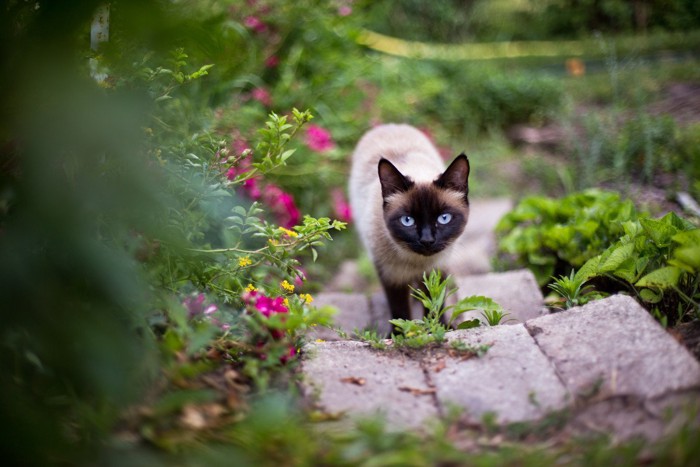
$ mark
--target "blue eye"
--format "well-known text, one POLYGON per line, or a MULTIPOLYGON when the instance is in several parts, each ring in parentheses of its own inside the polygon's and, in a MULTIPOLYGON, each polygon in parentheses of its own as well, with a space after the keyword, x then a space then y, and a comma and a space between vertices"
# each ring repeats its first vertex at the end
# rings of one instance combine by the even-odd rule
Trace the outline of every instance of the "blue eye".
POLYGON ((448 224, 452 219, 452 215, 448 213, 444 213, 437 217, 438 224, 439 223, 443 225, 448 224))
POLYGON ((404 216, 401 217, 400 220, 402 224, 403 225, 407 227, 413 226, 415 223, 415 219, 409 216, 404 215, 404 216))

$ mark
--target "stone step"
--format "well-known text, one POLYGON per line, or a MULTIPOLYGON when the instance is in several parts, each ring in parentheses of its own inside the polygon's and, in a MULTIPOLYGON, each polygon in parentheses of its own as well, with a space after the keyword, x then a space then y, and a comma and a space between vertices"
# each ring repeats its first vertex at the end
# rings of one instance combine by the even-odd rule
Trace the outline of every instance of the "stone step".
MULTIPOLYGON (((455 282, 457 289, 454 301, 472 295, 483 295, 493 299, 502 306, 509 314, 506 318, 508 324, 520 323, 546 313, 543 307, 543 297, 530 270, 515 271, 456 277, 455 282)), ((314 306, 334 306, 338 311, 334 318, 336 327, 349 334, 356 330, 375 329, 382 335, 388 335, 390 328, 388 321, 391 317, 387 302, 383 292, 377 292, 368 298, 362 294, 353 293, 327 292, 318 294, 315 298, 314 306)), ((328 329, 317 329, 312 335, 314 339, 339 340, 338 334, 328 329)), ((482 318, 477 310, 463 314, 467 318, 482 318)), ((412 310, 414 319, 419 318, 422 310, 416 301, 416 310, 412 310)))
POLYGON ((420 361, 399 353, 393 352, 374 351, 366 344, 354 341, 338 341, 308 344, 304 349, 305 357, 303 364, 304 382, 304 394, 313 399, 315 404, 325 412, 331 415, 347 414, 355 418, 383 415, 390 426, 396 429, 419 428, 428 420, 438 418, 438 409, 432 397, 433 389, 427 383, 420 361))
POLYGON ((689 403, 698 406, 700 399, 700 364, 631 298, 621 295, 593 302, 585 306, 533 319, 510 326, 485 327, 448 333, 449 341, 458 340, 469 346, 490 345, 484 356, 465 359, 446 345, 441 350, 406 352, 374 350, 364 343, 350 341, 310 343, 306 346, 302 366, 304 376, 303 393, 321 409, 331 414, 346 413, 353 417, 383 413, 394 428, 421 427, 430 419, 444 417, 453 406, 460 408, 465 423, 479 423, 485 415, 500 423, 538 420, 555 410, 567 414, 566 430, 604 430, 623 439, 639 434, 655 440, 673 425, 673 417, 684 417, 689 403))

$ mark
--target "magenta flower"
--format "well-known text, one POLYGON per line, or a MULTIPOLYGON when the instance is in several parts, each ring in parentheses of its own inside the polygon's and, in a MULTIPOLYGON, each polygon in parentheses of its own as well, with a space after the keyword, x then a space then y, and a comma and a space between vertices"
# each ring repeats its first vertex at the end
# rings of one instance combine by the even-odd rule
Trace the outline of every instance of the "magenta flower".
POLYGON ((239 155, 246 151, 250 149, 250 147, 247 142, 247 141, 241 138, 237 138, 233 141, 232 145, 232 149, 233 149, 235 154, 239 154, 239 155))
POLYGON ((251 199, 256 200, 260 199, 262 194, 258 185, 258 178, 254 177, 247 180, 243 183, 243 189, 248 195, 251 199))
POLYGON ((264 33, 267 29, 267 25, 257 17, 252 15, 244 18, 244 25, 248 28, 252 30, 257 33, 264 33))
POLYGON ((319 152, 324 152, 335 148, 335 144, 329 131, 317 125, 312 124, 307 126, 305 137, 305 143, 311 150, 319 152))
POLYGON ((265 66, 269 68, 274 68, 278 66, 279 64, 279 59, 276 55, 272 55, 265 60, 265 66))
POLYGON ((262 196, 263 202, 268 206, 275 217, 278 224, 283 227, 290 228, 298 224, 300 217, 300 212, 296 206, 293 198, 291 194, 285 192, 276 185, 271 184, 266 187, 262 196))
POLYGON ((237 169, 234 167, 232 167, 228 169, 226 173, 226 177, 229 181, 233 181, 236 178, 237 174, 237 169))
POLYGON ((256 301, 255 307, 263 316, 268 317, 274 314, 284 313, 288 313, 288 309, 284 304, 284 299, 281 297, 271 298, 264 295, 260 295, 256 301))
POLYGON ((190 296, 185 298, 182 303, 184 307, 188 310, 188 319, 200 318, 204 318, 224 330, 228 329, 229 325, 223 324, 213 316, 219 310, 216 304, 210 304, 205 307, 206 296, 202 293, 200 293, 195 296, 190 296))
POLYGON ((304 284, 304 280, 306 279, 306 272, 301 268, 300 268, 296 271, 301 274, 294 277, 294 284, 296 288, 301 289, 301 288, 304 284))
POLYGON ((345 197, 343 190, 339 188, 335 188, 331 193, 331 197, 333 204, 333 209, 335 217, 339 220, 343 222, 349 222, 352 217, 351 208, 348 202, 345 197))
POLYGON ((184 299, 182 303, 184 307, 188 310, 189 319, 204 313, 204 303, 206 298, 204 294, 200 293, 196 297, 190 296, 184 299))
POLYGON ((295 358, 297 354, 297 350, 295 346, 290 346, 286 355, 282 355, 280 358, 280 363, 284 364, 291 360, 295 358))
POLYGON ((343 5, 338 8, 338 14, 343 17, 348 16, 351 14, 352 14, 352 8, 348 5, 343 5))
POLYGON ((272 98, 270 92, 263 88, 256 88, 251 91, 251 95, 252 99, 259 102, 265 106, 269 108, 272 104, 272 98))

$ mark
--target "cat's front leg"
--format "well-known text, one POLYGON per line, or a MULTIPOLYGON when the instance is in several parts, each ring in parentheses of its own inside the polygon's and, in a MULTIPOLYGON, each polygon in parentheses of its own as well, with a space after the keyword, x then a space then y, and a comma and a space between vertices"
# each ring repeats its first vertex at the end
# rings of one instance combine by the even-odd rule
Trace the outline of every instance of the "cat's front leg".
POLYGON ((399 285, 389 284, 383 281, 382 283, 389 306, 392 318, 393 319, 401 319, 410 320, 411 318, 409 304, 409 288, 407 284, 403 285, 399 285))

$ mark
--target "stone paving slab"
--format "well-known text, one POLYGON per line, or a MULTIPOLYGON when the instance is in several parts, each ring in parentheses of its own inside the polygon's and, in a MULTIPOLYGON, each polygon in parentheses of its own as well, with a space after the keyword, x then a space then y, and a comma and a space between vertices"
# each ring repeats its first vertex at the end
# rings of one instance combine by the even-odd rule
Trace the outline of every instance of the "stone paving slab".
POLYGON ((632 298, 624 295, 616 295, 603 300, 594 301, 584 306, 527 321, 526 326, 544 353, 551 359, 568 390, 574 395, 581 397, 630 395, 645 398, 651 398, 670 392, 700 387, 700 365, 681 344, 670 335, 632 298))
MULTIPOLYGON (((547 314, 544 305, 543 295, 531 270, 523 269, 513 271, 456 277, 455 282, 458 288, 457 296, 461 298, 473 295, 481 295, 491 298, 498 303, 510 314, 505 318, 504 323, 509 324, 521 323, 534 318, 547 314)), ((484 322, 480 311, 476 310, 462 315, 466 319, 478 318, 484 322)))
MULTIPOLYGON (((470 295, 484 295, 490 297, 503 306, 506 311, 510 313, 506 318, 508 324, 520 323, 543 314, 543 297, 530 270, 509 271, 509 272, 457 277, 455 281, 458 289, 451 302, 470 295)), ((368 298, 364 294, 354 293, 326 292, 316 295, 314 306, 332 306, 338 309, 335 319, 335 326, 348 333, 352 333, 356 329, 376 329, 380 335, 389 335, 390 327, 388 321, 391 317, 387 302, 383 291, 378 291, 368 298)), ((316 329, 311 335, 314 339, 319 338, 326 340, 339 340, 338 334, 328 329, 316 329)), ((422 306, 415 300, 411 312, 413 319, 420 319, 422 315, 422 306)), ((463 314, 463 319, 482 318, 479 310, 463 314)))
POLYGON ((457 358, 443 358, 441 363, 428 373, 437 390, 437 398, 443 409, 452 404, 464 408, 469 421, 479 423, 485 413, 492 412, 499 423, 505 423, 536 420, 544 416, 550 411, 564 408, 569 398, 568 393, 557 376, 554 367, 540 350, 523 325, 519 324, 511 326, 481 327, 476 329, 448 333, 448 341, 459 340, 471 347, 487 344, 491 346, 483 357, 464 360, 457 358))
POLYGON ((472 347, 492 344, 482 357, 465 359, 445 345, 441 350, 410 352, 372 350, 367 344, 353 341, 321 342, 307 345, 302 363, 304 378, 303 393, 329 414, 346 413, 353 416, 385 414, 389 425, 395 428, 421 428, 427 420, 446 414, 452 405, 463 408, 467 422, 479 423, 484 414, 493 413, 499 423, 534 421, 560 409, 569 414, 565 430, 575 434, 592 431, 610 433, 621 440, 638 434, 656 440, 687 419, 688 407, 700 408, 700 363, 630 297, 617 295, 588 305, 530 320, 523 324, 480 328, 448 333, 448 340, 459 340, 472 347))
MULTIPOLYGON (((334 322, 334 327, 338 328, 348 333, 352 333, 356 329, 362 329, 370 327, 373 322, 370 312, 370 305, 369 301, 365 295, 360 293, 350 293, 329 292, 317 294, 314 298, 313 305, 317 307, 331 306, 337 309, 337 313, 333 316, 334 322)), ((334 340, 339 340, 340 338, 337 332, 327 328, 316 327, 309 334, 309 338, 313 339, 334 340)))
POLYGON ((459 261, 451 263, 448 268, 450 273, 454 275, 483 274, 492 271, 491 260, 496 250, 496 243, 494 232, 496 225, 503 216, 512 210, 513 204, 511 200, 506 198, 496 198, 492 199, 476 199, 470 201, 470 213, 468 223, 456 247, 459 252, 459 261))
POLYGON ((396 428, 421 428, 429 418, 437 418, 438 413, 433 394, 434 390, 427 385, 424 373, 419 362, 410 359, 404 355, 373 350, 367 344, 351 341, 339 341, 309 344, 304 349, 308 356, 303 363, 305 382, 303 390, 306 396, 310 396, 321 409, 332 414, 347 412, 354 416, 374 416, 380 414, 385 415, 389 426, 396 428))
POLYGON ((695 422, 700 427, 700 390, 694 390, 669 394, 649 400, 642 399, 634 396, 619 396, 591 401, 577 410, 573 415, 564 429, 564 434, 576 436, 593 433, 611 434, 614 440, 626 440, 636 437, 640 437, 650 440, 657 440, 665 436, 671 435, 684 425, 695 422))

